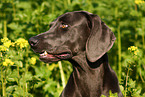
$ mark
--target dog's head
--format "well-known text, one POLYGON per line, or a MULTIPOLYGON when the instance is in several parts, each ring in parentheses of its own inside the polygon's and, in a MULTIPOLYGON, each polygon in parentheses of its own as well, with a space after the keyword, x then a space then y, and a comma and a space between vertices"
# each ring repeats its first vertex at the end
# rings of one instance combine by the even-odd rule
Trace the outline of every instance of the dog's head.
POLYGON ((51 23, 50 26, 51 26, 49 30, 48 31, 38 35, 30 38, 29 41, 30 44, 33 51, 40 54, 40 60, 44 61, 49 63, 65 59, 69 59, 85 51, 87 57, 90 62, 94 62, 97 60, 107 52, 112 46, 116 38, 115 37, 113 33, 105 24, 106 23, 101 22, 101 19, 96 15, 83 11, 77 11, 73 12, 69 12, 64 14, 60 16, 51 23))

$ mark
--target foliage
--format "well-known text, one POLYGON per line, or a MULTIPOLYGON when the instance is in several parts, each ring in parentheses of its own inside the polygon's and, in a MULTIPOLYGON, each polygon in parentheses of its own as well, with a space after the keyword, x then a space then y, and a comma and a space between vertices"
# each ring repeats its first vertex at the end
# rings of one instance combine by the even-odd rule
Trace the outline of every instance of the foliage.
MULTIPOLYGON (((145 4, 144 0, 108 0, 91 0, 30 0, 0 0, 0 36, 1 40, 0 45, 0 59, 1 61, 0 66, 1 70, 0 75, 0 92, 1 96, 28 96, 32 96, 37 97, 41 96, 52 97, 58 97, 67 81, 72 70, 71 64, 67 61, 63 61, 58 63, 48 64, 39 61, 38 56, 31 51, 27 41, 30 37, 39 34, 48 30, 49 28, 49 23, 53 21, 57 17, 62 14, 66 12, 73 11, 84 10, 98 15, 109 27, 114 32, 117 39, 112 49, 108 53, 111 66, 115 71, 119 79, 121 89, 124 95, 125 96, 144 97, 145 87, 145 39, 145 4)), ((115 96, 115 94, 111 94, 110 96, 115 96)))

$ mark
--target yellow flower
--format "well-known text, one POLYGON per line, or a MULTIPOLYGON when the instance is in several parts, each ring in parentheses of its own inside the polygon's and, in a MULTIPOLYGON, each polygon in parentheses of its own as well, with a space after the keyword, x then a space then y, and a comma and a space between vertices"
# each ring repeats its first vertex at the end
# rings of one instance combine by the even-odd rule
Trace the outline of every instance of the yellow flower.
POLYGON ((8 48, 12 45, 12 44, 11 40, 7 40, 9 41, 3 43, 4 46, 8 48))
POLYGON ((133 51, 137 50, 138 48, 134 46, 130 46, 128 49, 128 50, 133 51))
POLYGON ((10 65, 14 65, 14 62, 11 62, 10 65))
POLYGON ((13 65, 15 63, 13 62, 9 59, 5 59, 4 63, 3 61, 3 66, 13 65))
POLYGON ((7 66, 8 64, 5 62, 3 62, 3 66, 7 66))
POLYGON ((37 58, 33 57, 30 59, 30 63, 33 65, 37 64, 36 63, 36 59, 37 58))
POLYGON ((131 46, 132 51, 138 50, 137 49, 137 47, 133 46, 131 46))
POLYGON ((12 41, 7 38, 2 38, 4 39, 1 39, 2 44, 3 42, 3 47, 1 45, 1 49, 2 47, 4 52, 5 50, 6 52, 6 47, 7 49, 12 45, 14 44, 11 42, 12 41))
POLYGON ((135 0, 135 4, 140 4, 145 2, 142 0, 135 0))
POLYGON ((28 45, 28 41, 22 38, 19 38, 19 39, 15 41, 16 46, 20 47, 21 49, 27 47, 28 45))
POLYGON ((138 55, 136 54, 140 51, 138 50, 137 50, 133 52, 135 53, 133 54, 138 55))
POLYGON ((137 55, 139 51, 137 47, 133 46, 131 46, 127 49, 135 55, 137 55))
POLYGON ((0 45, 0 51, 4 52, 5 51, 9 51, 9 49, 2 45, 0 45))
POLYGON ((6 37, 0 40, 2 41, 0 42, 4 43, 8 41, 9 39, 6 37))
POLYGON ((13 62, 9 59, 5 59, 5 62, 11 64, 9 65, 13 65, 15 63, 13 62))

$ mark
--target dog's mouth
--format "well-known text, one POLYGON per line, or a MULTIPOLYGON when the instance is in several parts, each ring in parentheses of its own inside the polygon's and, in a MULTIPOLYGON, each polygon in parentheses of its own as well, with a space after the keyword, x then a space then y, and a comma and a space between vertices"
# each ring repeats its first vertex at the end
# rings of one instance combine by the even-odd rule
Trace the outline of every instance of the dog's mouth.
POLYGON ((50 63, 55 62, 61 60, 70 59, 72 56, 73 55, 69 52, 65 52, 57 54, 51 54, 46 51, 43 52, 39 54, 40 56, 40 60, 46 63, 50 63))

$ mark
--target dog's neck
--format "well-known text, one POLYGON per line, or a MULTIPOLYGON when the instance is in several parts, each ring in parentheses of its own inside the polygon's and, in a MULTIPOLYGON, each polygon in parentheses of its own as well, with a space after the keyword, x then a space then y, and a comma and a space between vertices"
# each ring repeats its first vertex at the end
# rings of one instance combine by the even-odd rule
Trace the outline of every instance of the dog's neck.
MULTIPOLYGON (((91 94, 91 97, 100 97, 101 95, 102 94, 107 96, 109 92, 108 92, 111 88, 111 91, 116 91, 114 92, 120 91, 117 78, 114 72, 111 68, 109 64, 108 63, 108 58, 107 53, 103 55, 100 59, 95 62, 92 63, 87 60, 85 52, 82 53, 77 56, 74 56, 73 58, 69 60, 72 63, 73 67, 73 71, 70 77, 67 85, 62 94, 62 97, 66 97, 63 95, 71 95, 67 97, 90 97, 91 94), (111 85, 114 84, 116 85, 111 85), (70 92, 71 91, 73 92, 70 92), (75 96, 72 96, 73 95, 75 96)), ((119 94, 121 95, 123 94, 119 94)), ((120 96, 122 97, 124 96, 120 96)))
MULTIPOLYGON (((91 97, 95 97, 95 96, 99 97, 101 92, 103 91, 104 77, 105 70, 107 70, 108 66, 108 61, 107 54, 103 55, 100 59, 93 63, 92 63, 87 60, 85 52, 79 55, 74 57, 70 60, 68 60, 72 63, 73 67, 73 72, 70 78, 69 83, 73 84, 74 86, 72 87, 77 87, 80 92, 83 91, 84 93, 85 94, 81 96, 84 97, 89 97, 89 95, 94 95, 91 97), (96 94, 96 91, 100 93, 96 94)), ((70 85, 66 86, 69 87, 69 86, 70 85)))
POLYGON ((99 67, 104 64, 107 64, 108 66, 108 57, 107 53, 105 54, 99 59, 95 62, 93 62, 93 63, 89 61, 86 57, 86 53, 84 52, 80 53, 79 55, 72 57, 72 60, 68 60, 73 64, 73 67, 76 67, 82 69, 83 71, 87 71, 85 70, 88 69, 92 70, 93 68, 93 70, 98 68, 99 67))

